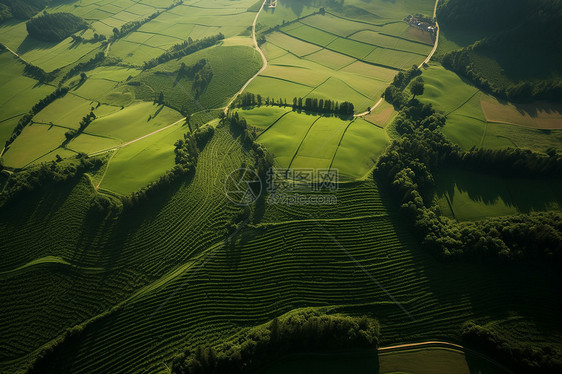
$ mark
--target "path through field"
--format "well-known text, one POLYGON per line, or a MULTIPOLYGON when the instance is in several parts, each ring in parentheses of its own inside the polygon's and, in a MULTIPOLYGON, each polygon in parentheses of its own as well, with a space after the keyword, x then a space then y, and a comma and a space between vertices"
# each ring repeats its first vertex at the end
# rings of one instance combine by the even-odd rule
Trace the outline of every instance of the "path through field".
POLYGON ((181 122, 187 119, 185 117, 173 123, 155 131, 138 138, 125 143, 120 144, 120 145, 109 148, 99 151, 94 152, 88 155, 90 157, 106 153, 115 150, 119 149, 139 141, 144 139, 161 132, 176 125, 181 122))
POLYGON ((252 77, 247 81, 244 85, 232 98, 226 106, 223 113, 227 114, 229 108, 239 95, 248 87, 250 83, 262 73, 267 67, 268 63, 264 53, 259 46, 256 37, 256 25, 259 17, 267 1, 268 0, 264 0, 263 4, 257 13, 252 25, 252 35, 253 39, 254 47, 260 54, 262 58, 263 65, 261 69, 252 77))

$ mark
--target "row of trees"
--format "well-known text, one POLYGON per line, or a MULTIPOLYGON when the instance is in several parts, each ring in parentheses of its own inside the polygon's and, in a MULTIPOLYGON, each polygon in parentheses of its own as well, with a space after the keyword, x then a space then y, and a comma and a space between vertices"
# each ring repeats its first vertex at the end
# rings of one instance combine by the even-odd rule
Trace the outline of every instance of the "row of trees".
POLYGON ((94 109, 92 106, 90 113, 83 117, 79 123, 79 129, 77 130, 71 130, 65 133, 65 135, 66 139, 65 144, 82 133, 89 125, 92 122, 96 119, 96 115, 94 113, 94 109))
POLYGON ((293 353, 343 350, 341 349, 376 348, 378 344, 379 334, 378 321, 364 317, 360 318, 335 315, 322 315, 312 311, 303 311, 281 319, 275 318, 269 325, 253 328, 243 336, 214 347, 200 346, 193 350, 189 350, 175 358, 172 367, 172 372, 179 374, 227 373, 229 374, 254 373, 279 358, 293 353))
POLYGON ((55 79, 57 72, 58 74, 59 68, 49 73, 46 72, 41 68, 35 65, 25 62, 24 75, 37 80, 42 83, 46 84, 50 82, 55 79))
MULTIPOLYGON (((393 82, 385 89, 384 96, 385 100, 394 106, 398 111, 405 106, 411 98, 403 91, 409 85, 412 80, 422 74, 421 70, 417 66, 413 66, 408 70, 399 72, 394 78, 393 82)), ((424 90, 423 85, 423 80, 418 80, 416 84, 413 87, 412 93, 415 95, 422 95, 424 90)))
POLYGON ((43 15, 33 18, 27 22, 26 26, 29 35, 35 39, 50 42, 60 42, 76 32, 83 29, 87 28, 88 24, 81 18, 70 13, 44 13, 43 15))
POLYGON ((461 334, 464 345, 467 347, 483 351, 488 355, 503 362, 516 372, 527 373, 531 374, 536 373, 552 374, 562 372, 562 352, 547 346, 542 347, 538 347, 522 342, 517 343, 507 340, 502 336, 493 330, 470 321, 462 325, 461 334))
POLYGON ((256 142, 258 135, 255 128, 249 126, 245 118, 239 116, 237 112, 233 114, 229 113, 221 119, 221 124, 227 125, 234 136, 239 137, 242 144, 246 149, 253 151, 255 160, 254 165, 254 169, 258 175, 262 180, 266 180, 267 171, 273 166, 273 156, 267 151, 265 147, 256 142))
POLYGON ((26 126, 31 123, 33 117, 43 109, 57 99, 63 97, 68 93, 69 89, 66 87, 59 87, 53 92, 35 104, 29 112, 20 118, 17 125, 14 129, 10 138, 6 141, 5 146, 7 148, 12 144, 14 140, 18 137, 26 126))
MULTIPOLYGON (((328 99, 293 97, 292 108, 295 110, 303 110, 309 112, 327 114, 334 114, 344 116, 350 116, 354 114, 354 105, 351 103, 346 101, 341 103, 328 99)), ((238 96, 234 104, 235 107, 248 107, 265 105, 280 106, 291 106, 286 99, 280 99, 277 101, 268 97, 264 99, 260 94, 256 95, 248 92, 238 96)))
POLYGON ((198 51, 209 47, 224 39, 224 35, 220 33, 216 35, 207 37, 203 39, 194 41, 190 40, 179 43, 173 46, 167 51, 158 57, 145 62, 142 69, 146 70, 166 62, 192 54, 198 51))
MULTIPOLYGON (((106 59, 105 52, 99 52, 93 57, 89 60, 85 62, 78 63, 71 68, 62 78, 61 82, 64 82, 81 72, 92 70, 97 67, 103 64, 106 59)), ((119 61, 117 60, 111 61, 115 64, 119 61)))

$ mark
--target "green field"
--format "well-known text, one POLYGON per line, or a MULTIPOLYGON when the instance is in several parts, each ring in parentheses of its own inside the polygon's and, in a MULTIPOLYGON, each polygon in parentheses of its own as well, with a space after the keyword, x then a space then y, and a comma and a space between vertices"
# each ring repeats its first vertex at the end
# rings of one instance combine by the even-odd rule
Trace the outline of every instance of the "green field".
MULTIPOLYGON (((425 94, 418 99, 425 103, 430 103, 438 110, 447 115, 447 123, 443 131, 451 140, 467 150, 472 147, 499 148, 508 147, 527 148, 539 151, 544 151, 551 147, 561 149, 562 130, 556 129, 550 129, 544 130, 508 123, 514 121, 524 124, 529 117, 521 116, 522 120, 513 119, 513 115, 506 115, 500 112, 500 119, 489 123, 482 109, 482 102, 491 102, 495 100, 464 81, 457 75, 439 65, 433 65, 422 74, 425 84, 425 94)), ((558 118, 550 121, 560 121, 558 118)), ((552 108, 545 111, 552 112, 552 108)))
POLYGON ((343 182, 364 178, 373 167, 378 157, 384 150, 389 143, 388 137, 383 129, 361 119, 344 121, 336 117, 321 117, 305 114, 300 114, 288 108, 268 107, 260 107, 248 110, 239 110, 239 115, 247 119, 249 125, 262 131, 256 141, 264 145, 274 155, 276 166, 283 168, 306 169, 337 169, 343 182))
POLYGON ((105 189, 121 194, 128 194, 138 190, 156 180, 168 170, 172 168, 175 164, 174 144, 176 140, 181 139, 184 133, 189 131, 183 124, 179 124, 148 138, 144 139, 120 149, 112 156, 106 171, 104 178, 99 187, 105 189))
MULTIPOLYGON (((409 35, 409 26, 402 21, 404 14, 412 9, 427 10, 434 5, 429 1, 415 3, 401 1, 392 5, 381 1, 366 3, 351 2, 340 8, 331 8, 323 15, 318 14, 310 16, 303 8, 297 21, 285 24, 276 32, 263 34, 267 42, 262 46, 268 60, 268 68, 248 87, 247 91, 264 96, 291 100, 294 96, 303 97, 313 97, 352 102, 358 113, 374 104, 397 72, 422 62, 431 49, 433 42, 409 35), (366 22, 363 17, 376 15, 377 20, 386 19, 378 23, 366 22)), ((276 11, 270 11, 264 15, 268 22, 276 15, 276 11)), ((284 9, 278 19, 280 24, 284 20, 284 9)), ((295 10, 297 5, 285 5, 295 10)))
POLYGON ((436 179, 437 185, 437 194, 442 213, 458 220, 474 220, 489 217, 548 210, 559 210, 562 206, 562 180, 540 180, 520 178, 505 178, 478 172, 458 170, 446 170, 438 175, 436 179))

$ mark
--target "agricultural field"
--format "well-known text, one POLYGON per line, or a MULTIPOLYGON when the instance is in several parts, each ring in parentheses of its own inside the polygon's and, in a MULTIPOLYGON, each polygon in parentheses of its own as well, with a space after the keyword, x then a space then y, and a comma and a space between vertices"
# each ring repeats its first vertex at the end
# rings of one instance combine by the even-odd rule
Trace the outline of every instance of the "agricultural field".
POLYGON ((538 151, 543 151, 552 147, 560 149, 562 136, 562 110, 559 106, 548 103, 540 103, 517 105, 500 102, 496 99, 482 92, 462 79, 455 73, 445 69, 439 65, 432 65, 429 69, 425 70, 422 76, 425 83, 425 93, 419 99, 425 103, 430 103, 438 110, 447 116, 447 123, 443 131, 450 139, 465 149, 469 149, 473 147, 498 148, 512 147, 532 149, 538 151))
POLYGON ((247 119, 249 125, 260 130, 257 142, 264 145, 271 152, 275 159, 275 165, 282 169, 292 168, 297 169, 328 169, 337 170, 342 181, 352 181, 366 177, 380 155, 389 143, 389 139, 383 129, 362 119, 345 120, 335 117, 320 117, 293 111, 289 108, 269 107, 260 107, 252 109, 238 111, 239 115, 247 119))
POLYGON ((435 60, 483 37, 447 29, 438 45, 434 13, 460 0, 325 0, 0 0, 0 369, 2 373, 263 373, 462 373, 559 372, 562 368, 561 231, 562 191, 562 105, 545 99, 519 105, 485 93, 435 60), (337 173, 337 179, 322 180, 322 173, 337 173), (275 169, 288 171, 276 181, 275 169))
MULTIPOLYGON (((266 42, 262 47, 268 61, 268 66, 262 74, 250 84, 246 91, 276 99, 281 98, 291 102, 293 97, 310 97, 352 102, 358 113, 367 108, 373 106, 398 71, 409 68, 414 64, 419 65, 432 50, 433 40, 420 39, 408 34, 409 26, 402 21, 403 15, 391 22, 372 23, 364 22, 361 15, 368 15, 372 10, 369 5, 350 4, 342 10, 332 10, 321 13, 307 14, 304 9, 301 17, 286 22, 278 31, 263 33, 266 42), (350 10, 354 15, 350 17, 350 10)), ((395 17, 397 13, 391 12, 385 7, 386 17, 395 17)), ((268 15, 268 20, 278 14, 276 10, 268 15)), ((279 20, 284 20, 285 13, 281 12, 279 20)))

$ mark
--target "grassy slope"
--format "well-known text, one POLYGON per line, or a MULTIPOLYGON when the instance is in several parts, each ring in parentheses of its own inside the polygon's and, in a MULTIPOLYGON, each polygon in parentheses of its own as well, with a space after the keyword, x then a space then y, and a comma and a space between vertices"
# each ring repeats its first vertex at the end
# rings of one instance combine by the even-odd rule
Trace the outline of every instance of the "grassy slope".
POLYGON ((177 140, 182 138, 184 133, 189 131, 187 127, 180 123, 149 138, 144 139, 121 149, 113 156, 110 163, 106 174, 100 187, 106 189, 122 194, 126 194, 134 192, 156 180, 168 170, 172 168, 175 164, 174 144, 177 140))
MULTIPOLYGON (((3 277, 1 325, 4 332, 1 343, 3 367, 0 371, 7 370, 4 362, 22 357, 62 332, 66 327, 74 325, 115 305, 137 290, 161 277, 181 263, 188 262, 190 257, 221 240, 223 227, 232 210, 227 203, 223 193, 222 181, 227 172, 239 166, 245 158, 228 134, 220 131, 202 154, 195 178, 190 185, 176 187, 117 221, 94 214, 88 214, 89 201, 93 195, 92 187, 84 180, 64 187, 50 188, 0 212, 0 221, 4 258, 1 271, 12 270, 44 256, 55 256, 77 266, 70 271, 63 265, 36 265, 3 277), (97 272, 83 271, 79 268, 102 268, 97 272), (22 303, 22 294, 27 302, 22 303)), ((180 338, 168 346, 168 353, 176 352, 181 342, 180 338)))

